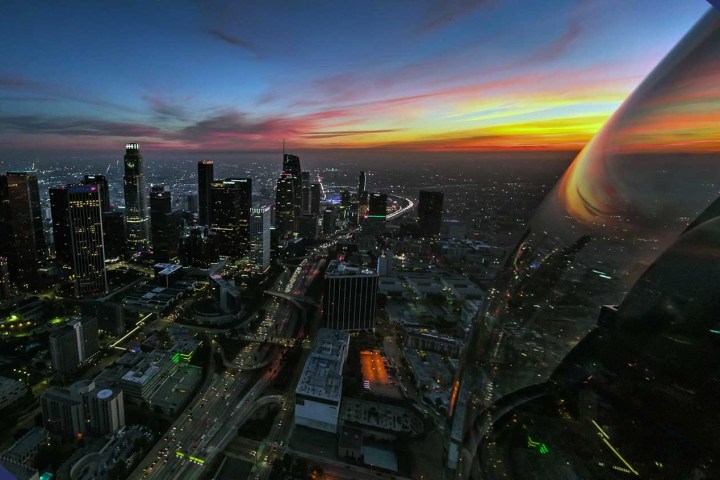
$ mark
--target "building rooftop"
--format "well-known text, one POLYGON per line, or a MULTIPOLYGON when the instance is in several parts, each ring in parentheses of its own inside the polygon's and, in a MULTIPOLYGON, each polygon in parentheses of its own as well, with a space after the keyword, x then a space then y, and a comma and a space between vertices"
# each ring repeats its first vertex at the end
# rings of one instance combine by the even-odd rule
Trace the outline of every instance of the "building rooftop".
POLYGON ((344 449, 359 451, 362 449, 362 441, 363 437, 362 430, 355 428, 347 426, 343 426, 340 433, 339 444, 339 448, 344 449))
POLYGON ((13 445, 11 448, 6 451, 6 454, 17 455, 18 457, 22 457, 29 452, 33 451, 35 448, 46 440, 48 436, 48 432, 44 428, 35 426, 26 433, 18 440, 13 445))
POLYGON ((373 269, 366 267, 348 264, 344 262, 334 260, 329 263, 326 272, 326 277, 356 276, 377 276, 377 271, 373 269))
POLYGON ((349 343, 349 333, 325 328, 319 330, 313 347, 307 359, 300 379, 296 388, 296 394, 339 402, 342 392, 342 371, 349 343))

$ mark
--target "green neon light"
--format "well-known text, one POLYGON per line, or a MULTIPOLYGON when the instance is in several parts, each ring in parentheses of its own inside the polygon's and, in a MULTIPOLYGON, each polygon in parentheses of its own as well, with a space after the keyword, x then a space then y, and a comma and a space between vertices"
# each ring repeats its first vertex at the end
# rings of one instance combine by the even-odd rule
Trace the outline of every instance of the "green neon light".
POLYGON ((184 453, 180 451, 176 451, 176 456, 180 458, 184 458, 185 456, 185 454, 184 453))
POLYGON ((527 444, 529 448, 535 448, 543 455, 545 455, 549 453, 549 449, 548 449, 547 445, 541 442, 535 441, 529 436, 528 436, 527 440, 527 444))
POLYGON ((192 456, 189 457, 190 460, 198 463, 202 465, 203 464, 206 462, 202 459, 192 456))
POLYGON ((368 215, 368 218, 386 218, 386 215, 368 215))
POLYGON ((172 360, 174 363, 178 363, 179 361, 179 355, 180 354, 176 353, 172 356, 172 360))
POLYGON ((709 332, 715 334, 719 334, 720 336, 720 330, 714 329, 710 329, 709 332))

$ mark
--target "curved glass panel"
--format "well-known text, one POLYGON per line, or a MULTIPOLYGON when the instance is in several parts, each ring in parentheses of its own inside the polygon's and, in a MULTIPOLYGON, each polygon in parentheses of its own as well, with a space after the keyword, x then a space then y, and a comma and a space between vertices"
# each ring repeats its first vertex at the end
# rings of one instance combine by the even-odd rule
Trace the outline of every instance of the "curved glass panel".
MULTIPOLYGON (((696 382, 674 387, 667 380, 688 369, 698 373, 696 359, 683 356, 695 347, 695 338, 680 336, 659 340, 666 330, 650 318, 665 308, 668 317, 687 308, 709 312, 716 302, 707 303, 708 297, 665 304, 656 299, 672 294, 662 290, 685 279, 675 267, 666 274, 677 278, 651 287, 646 277, 661 267, 648 268, 720 194, 720 13, 711 9, 655 69, 577 157, 539 209, 491 292, 483 314, 477 320, 449 412, 453 415, 448 434, 448 466, 462 478, 623 478, 629 475, 656 478, 702 478, 711 468, 699 445, 707 432, 692 419, 681 429, 682 415, 674 415, 675 435, 662 437, 668 441, 681 441, 696 456, 652 446, 652 437, 661 438, 654 415, 669 413, 670 398, 679 391, 695 392, 696 382), (650 367, 635 358, 628 347, 647 337, 658 338, 642 355, 657 356, 665 349, 671 357, 650 367), (616 306, 641 276, 620 317, 616 306), (680 472, 683 455, 694 462, 680 472), (635 465, 620 452, 631 451, 635 465), (640 306, 659 309, 639 314, 640 306), (620 448, 618 438, 632 447, 620 448)), ((707 405, 687 392, 690 408, 698 414, 709 411, 707 405)), ((713 248, 701 250, 711 265, 713 248)), ((702 339, 702 348, 716 337, 702 339)))

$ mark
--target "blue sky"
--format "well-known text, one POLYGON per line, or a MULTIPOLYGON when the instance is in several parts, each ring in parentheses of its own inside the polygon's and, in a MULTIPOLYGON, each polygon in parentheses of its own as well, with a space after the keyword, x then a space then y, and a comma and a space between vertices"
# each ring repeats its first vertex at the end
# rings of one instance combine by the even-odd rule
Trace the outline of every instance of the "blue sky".
POLYGON ((5 45, 0 73, 0 142, 21 150, 66 149, 108 150, 134 139, 151 149, 203 151, 268 150, 284 138, 300 147, 333 149, 354 148, 426 150, 461 149, 575 149, 581 147, 628 94, 710 6, 702 0, 608 0, 572 1, 468 0, 437 2, 399 0, 391 2, 216 2, 157 1, 133 2, 7 2, 0 23, 0 44, 5 45))

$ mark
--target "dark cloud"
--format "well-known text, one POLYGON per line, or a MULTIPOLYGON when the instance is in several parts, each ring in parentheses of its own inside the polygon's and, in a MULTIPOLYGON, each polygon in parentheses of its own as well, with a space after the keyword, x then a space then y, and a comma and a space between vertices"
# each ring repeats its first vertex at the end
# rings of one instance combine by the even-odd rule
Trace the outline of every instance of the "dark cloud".
POLYGON ((0 74, 0 89, 11 90, 26 90, 32 88, 37 88, 40 84, 36 82, 26 78, 18 76, 4 75, 0 74))
POLYGON ((356 130, 334 131, 328 131, 308 132, 302 135, 308 138, 329 138, 351 136, 355 135, 370 134, 387 133, 401 131, 401 129, 379 129, 375 130, 356 130))
POLYGON ((424 33, 429 32, 445 26, 459 18, 465 16, 474 12, 481 7, 494 3, 494 0, 433 0, 428 5, 419 32, 424 33))
POLYGON ((210 34, 226 43, 236 47, 240 48, 249 52, 257 55, 257 51, 255 45, 252 43, 241 39, 222 31, 222 30, 215 28, 210 30, 210 34))
POLYGON ((31 134, 50 134, 96 136, 106 136, 139 137, 156 136, 161 133, 158 128, 142 125, 124 123, 77 117, 51 117, 39 115, 26 115, 22 116, 0 116, 0 130, 31 134))
POLYGON ((171 119, 183 121, 187 120, 188 114, 184 105, 177 104, 158 97, 144 96, 143 98, 148 104, 153 112, 162 119, 171 119))

